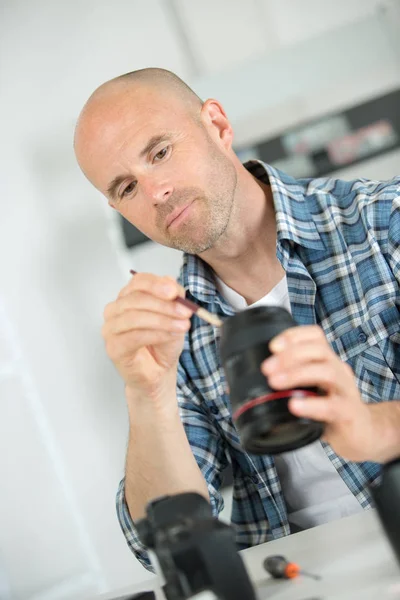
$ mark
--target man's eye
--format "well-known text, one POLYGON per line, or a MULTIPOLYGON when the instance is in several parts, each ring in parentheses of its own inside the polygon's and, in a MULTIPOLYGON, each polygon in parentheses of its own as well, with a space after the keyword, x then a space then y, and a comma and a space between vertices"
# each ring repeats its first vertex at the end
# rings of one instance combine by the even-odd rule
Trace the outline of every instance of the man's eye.
POLYGON ((159 161, 163 159, 167 154, 169 150, 170 146, 166 146, 166 147, 162 149, 154 156, 154 160, 157 161, 159 161))
POLYGON ((136 186, 136 183, 137 182, 133 181, 124 189, 121 195, 121 197, 128 195, 133 192, 136 186))

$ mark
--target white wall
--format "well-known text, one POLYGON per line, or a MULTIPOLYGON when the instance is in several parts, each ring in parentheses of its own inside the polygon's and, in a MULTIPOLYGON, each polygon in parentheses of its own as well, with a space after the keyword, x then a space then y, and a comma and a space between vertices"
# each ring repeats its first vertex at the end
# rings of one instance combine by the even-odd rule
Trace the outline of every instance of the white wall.
MULTIPOLYGON (((114 509, 115 490, 123 471, 127 424, 122 385, 104 350, 100 334, 103 306, 115 296, 128 279, 128 268, 176 274, 180 254, 148 243, 134 251, 124 251, 118 226, 103 199, 90 187, 77 168, 72 151, 73 127, 81 106, 96 86, 116 74, 149 65, 170 68, 208 95, 220 96, 228 105, 243 141, 257 132, 256 122, 270 97, 266 122, 296 120, 308 111, 322 110, 332 97, 332 85, 318 91, 318 107, 302 81, 289 76, 287 87, 277 86, 274 68, 284 69, 299 54, 287 50, 289 46, 352 21, 355 47, 353 66, 349 63, 334 102, 344 101, 346 81, 352 95, 365 76, 366 62, 383 65, 380 73, 376 70, 362 93, 371 95, 396 83, 395 54, 378 28, 386 25, 377 17, 357 28, 355 23, 382 4, 374 0, 339 0, 334 3, 304 0, 215 1, 121 0, 107 3, 97 0, 58 2, 53 0, 15 1, 1 4, 0 37, 1 142, 0 149, 0 464, 1 479, 0 530, 0 597, 16 600, 72 599, 111 590, 149 576, 133 559, 119 530, 114 509), (260 64, 269 83, 253 105, 254 95, 243 95, 248 89, 258 89, 260 64), (365 40, 366 26, 375 32, 375 50, 365 40), (232 80, 242 77, 241 82, 232 88, 232 80)), ((324 57, 334 66, 341 53, 331 45, 328 57, 320 38, 317 56, 302 46, 310 69, 318 73, 324 57)))
POLYGON ((103 309, 130 277, 128 271, 123 272, 117 251, 109 235, 104 201, 91 189, 76 166, 72 150, 73 125, 83 103, 96 85, 118 73, 159 62, 184 74, 183 60, 161 2, 64 2, 49 2, 13 2, 3 7, 0 37, 2 108, 0 252, 1 260, 0 300, 13 331, 12 341, 1 326, 2 366, 11 363, 10 373, 3 373, 0 383, 0 469, 3 474, 0 519, 0 561, 13 599, 74 598, 108 590, 149 575, 133 558, 118 527, 114 506, 115 491, 122 475, 127 434, 127 423, 122 384, 105 354, 100 334, 103 309), (22 359, 15 360, 9 346, 14 342, 22 359), (149 44, 148 33, 151 28, 153 40, 149 44))
MULTIPOLYGON (((362 10, 356 23, 346 24, 337 29, 325 31, 308 40, 302 35, 298 42, 276 47, 272 52, 256 58, 246 65, 241 63, 221 73, 213 73, 198 77, 194 83, 200 95, 205 96, 212 93, 222 101, 230 118, 235 125, 236 144, 241 145, 274 136, 289 127, 313 118, 318 115, 350 106, 399 87, 400 77, 400 42, 392 27, 391 19, 395 17, 400 28, 400 2, 398 11, 377 12, 370 17, 362 10)), ((333 4, 319 1, 321 19, 323 5, 333 4)), ((298 8, 304 2, 292 3, 298 8)))

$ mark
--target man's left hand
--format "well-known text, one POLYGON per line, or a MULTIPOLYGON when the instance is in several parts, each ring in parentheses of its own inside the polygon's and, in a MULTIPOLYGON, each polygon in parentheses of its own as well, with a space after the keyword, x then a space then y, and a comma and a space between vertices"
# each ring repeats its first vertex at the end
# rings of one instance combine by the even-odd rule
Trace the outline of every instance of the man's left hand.
POLYGON ((286 330, 272 340, 269 347, 273 355, 261 364, 261 369, 272 388, 278 390, 302 388, 314 386, 322 389, 326 395, 306 398, 292 398, 289 402, 289 410, 296 416, 309 418, 326 423, 323 438, 331 445, 336 453, 349 460, 359 462, 367 460, 379 460, 379 440, 378 436, 382 434, 378 416, 374 412, 373 407, 364 403, 361 398, 352 369, 338 358, 328 343, 322 329, 318 326, 299 326, 286 330))

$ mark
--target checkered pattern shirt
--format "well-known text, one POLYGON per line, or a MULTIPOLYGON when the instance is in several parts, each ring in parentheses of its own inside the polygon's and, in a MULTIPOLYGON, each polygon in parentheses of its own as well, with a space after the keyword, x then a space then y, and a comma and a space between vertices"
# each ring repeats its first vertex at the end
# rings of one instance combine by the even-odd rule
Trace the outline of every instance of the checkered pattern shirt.
MULTIPOLYGON (((349 182, 327 178, 297 180, 259 161, 252 161, 245 166, 258 179, 270 184, 276 212, 277 234, 277 255, 286 273, 292 314, 298 324, 317 324, 322 327, 330 344, 339 357, 353 368, 363 400, 369 403, 400 399, 400 177, 384 182, 361 179, 349 182)), ((290 534, 286 505, 272 455, 250 455, 242 449, 232 418, 224 374, 219 360, 218 329, 194 316, 180 359, 177 392, 181 416, 192 451, 207 483, 214 515, 218 515, 224 505, 220 490, 224 469, 230 461, 233 473, 233 501, 231 521, 235 531, 238 548, 242 549, 290 534)), ((233 308, 219 295, 210 268, 196 256, 185 255, 180 277, 190 299, 222 318, 233 314, 233 308)), ((368 486, 376 484, 380 475, 380 465, 370 462, 354 463, 337 456, 330 446, 323 442, 327 456, 362 507, 370 508, 372 504, 368 486)), ((117 495, 117 512, 123 531, 132 550, 145 567, 150 568, 148 556, 139 541, 125 501, 123 479, 117 495)))

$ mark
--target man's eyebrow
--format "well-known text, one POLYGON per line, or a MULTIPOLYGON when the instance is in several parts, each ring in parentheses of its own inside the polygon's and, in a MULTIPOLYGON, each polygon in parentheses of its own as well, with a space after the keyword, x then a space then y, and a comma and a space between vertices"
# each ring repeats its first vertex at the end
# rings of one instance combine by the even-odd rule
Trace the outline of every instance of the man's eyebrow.
POLYGON ((169 139, 169 136, 165 133, 164 133, 152 136, 146 145, 142 150, 139 155, 142 158, 147 155, 150 151, 160 143, 169 139))
POLYGON ((114 178, 109 185, 107 189, 107 194, 110 198, 114 200, 116 195, 116 191, 120 184, 125 180, 127 176, 123 175, 121 175, 114 178))
MULTIPOLYGON (((152 136, 145 146, 141 151, 139 155, 141 159, 148 154, 155 147, 160 143, 167 140, 170 136, 165 133, 152 136)), ((116 190, 120 184, 125 180, 127 176, 121 175, 114 178, 109 185, 107 189, 107 194, 111 199, 115 200, 116 190)))

